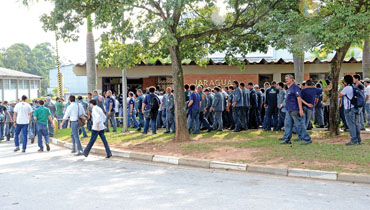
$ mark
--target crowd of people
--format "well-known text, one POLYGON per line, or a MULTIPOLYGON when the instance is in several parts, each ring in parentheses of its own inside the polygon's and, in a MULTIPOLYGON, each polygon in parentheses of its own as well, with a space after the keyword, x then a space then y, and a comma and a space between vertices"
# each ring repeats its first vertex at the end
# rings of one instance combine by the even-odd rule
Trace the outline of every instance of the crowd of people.
MULTIPOLYGON (((58 129, 71 128, 72 148, 72 153, 87 156, 98 136, 102 139, 107 153, 107 158, 112 156, 105 134, 111 126, 116 133, 118 125, 123 123, 123 112, 127 111, 127 121, 129 126, 134 128, 146 135, 151 128, 152 134, 156 134, 158 128, 165 128, 165 133, 175 133, 175 92, 171 87, 167 87, 165 92, 157 91, 155 87, 149 87, 145 92, 137 88, 136 93, 129 91, 127 99, 127 108, 122 108, 123 95, 113 94, 110 90, 100 95, 96 90, 89 94, 85 100, 82 96, 75 97, 71 95, 65 103, 63 98, 57 98, 55 105, 49 96, 44 100, 34 101, 28 104, 28 99, 25 95, 17 102, 9 103, 5 100, 0 106, 0 142, 5 137, 7 141, 14 137, 15 145, 15 152, 20 151, 20 143, 22 143, 22 152, 26 152, 27 144, 27 139, 31 139, 31 144, 38 137, 39 152, 43 152, 45 143, 46 150, 50 152, 49 137, 54 136, 54 119, 58 120, 58 129), (81 143, 80 136, 88 138, 86 130, 92 131, 89 144, 83 149, 81 143)), ((296 84, 292 75, 286 75, 284 82, 265 82, 263 89, 251 82, 245 83, 234 80, 231 86, 222 87, 218 85, 212 88, 193 84, 184 86, 187 119, 189 133, 198 134, 203 130, 209 133, 213 130, 220 131, 227 129, 237 132, 250 129, 262 129, 266 131, 279 131, 284 130, 284 136, 280 139, 282 144, 291 144, 292 133, 296 133, 298 138, 294 140, 304 145, 311 144, 312 140, 307 131, 314 127, 321 128, 328 127, 330 98, 328 94, 331 89, 330 81, 325 81, 325 89, 322 80, 316 84, 309 79, 300 84, 296 84)), ((366 78, 362 81, 359 75, 345 75, 339 89, 340 120, 343 124, 343 129, 350 132, 351 140, 345 145, 361 145, 360 131, 365 129, 366 122, 370 126, 370 79, 366 78)))

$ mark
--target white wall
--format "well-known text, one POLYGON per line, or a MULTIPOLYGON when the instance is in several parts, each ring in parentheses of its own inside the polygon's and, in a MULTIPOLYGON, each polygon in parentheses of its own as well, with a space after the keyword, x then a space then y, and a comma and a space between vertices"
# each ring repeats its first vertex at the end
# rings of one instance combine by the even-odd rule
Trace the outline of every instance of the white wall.
POLYGON ((31 96, 28 98, 33 99, 38 98, 38 89, 31 89, 30 94, 31 92, 31 96))
POLYGON ((16 101, 17 97, 16 96, 16 90, 14 89, 5 89, 4 92, 4 101, 16 101))
POLYGON ((28 89, 19 89, 18 93, 18 97, 16 98, 20 98, 24 95, 26 95, 29 99, 29 94, 28 89))

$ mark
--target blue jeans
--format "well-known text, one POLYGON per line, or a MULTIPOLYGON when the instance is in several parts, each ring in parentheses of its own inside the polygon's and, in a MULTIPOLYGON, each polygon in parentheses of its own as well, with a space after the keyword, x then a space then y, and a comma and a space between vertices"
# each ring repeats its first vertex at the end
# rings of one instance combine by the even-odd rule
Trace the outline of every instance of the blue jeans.
POLYGON ((49 139, 48 126, 39 122, 37 122, 37 128, 38 142, 38 146, 41 148, 43 148, 42 136, 43 137, 45 138, 45 144, 49 144, 49 139))
POLYGON ((285 133, 283 139, 286 141, 290 141, 292 136, 293 126, 296 128, 296 131, 299 139, 306 141, 311 141, 311 139, 306 130, 304 122, 305 118, 300 116, 298 111, 291 111, 293 112, 288 112, 286 113, 285 124, 285 133))
POLYGON ((83 151, 79 135, 79 126, 78 121, 71 121, 71 135, 73 147, 72 146, 72 151, 76 151, 76 147, 77 145, 77 150, 78 152, 82 152, 83 151))
MULTIPOLYGON (((83 135, 83 137, 87 137, 87 133, 85 127, 83 126, 81 127, 80 128, 81 132, 83 135)), ((79 134, 80 134, 80 133, 79 132, 79 134)))
POLYGON ((111 156, 112 154, 107 141, 104 132, 106 131, 102 130, 98 131, 94 130, 91 131, 91 136, 90 140, 88 144, 85 148, 84 152, 83 152, 85 156, 88 156, 89 153, 96 140, 99 135, 104 145, 106 152, 107 156, 111 156))
POLYGON ((360 117, 360 109, 356 108, 351 108, 353 109, 348 109, 344 110, 345 120, 346 118, 347 125, 349 129, 351 137, 351 142, 357 144, 357 143, 361 143, 360 130, 361 130, 360 117))
POLYGON ((358 110, 360 114, 360 129, 365 129, 364 116, 363 107, 357 108, 360 110, 358 110))
MULTIPOLYGON (((119 109, 119 117, 123 117, 123 108, 122 105, 119 109)), ((123 123, 123 119, 122 118, 118 120, 120 123, 123 123)))
POLYGON ((276 130, 281 130, 281 129, 284 125, 285 118, 286 116, 286 112, 283 112, 280 108, 279 110, 279 118, 278 129, 276 130))
POLYGON ((161 118, 163 125, 166 126, 166 116, 167 112, 166 114, 166 109, 163 109, 162 111, 161 118))
POLYGON ((130 116, 130 112, 127 113, 128 119, 127 118, 128 124, 127 126, 130 127, 130 121, 132 120, 134 124, 137 128, 141 128, 141 127, 136 118, 136 113, 134 110, 130 116))
POLYGON ((105 121, 106 130, 109 131, 109 121, 110 121, 113 127, 113 131, 116 132, 117 130, 117 124, 115 118, 115 113, 113 110, 110 114, 109 116, 107 111, 106 116, 106 123, 105 121))
POLYGON ((241 125, 242 129, 247 130, 248 128, 248 122, 247 124, 248 120, 247 117, 248 113, 247 115, 248 108, 246 107, 241 107, 240 114, 241 114, 240 119, 241 117, 241 125))
POLYGON ((307 107, 303 107, 304 117, 304 121, 305 129, 307 129, 310 121, 311 119, 312 114, 313 110, 308 109, 307 107))
POLYGON ((215 111, 213 116, 214 116, 213 124, 212 128, 213 126, 213 130, 217 130, 216 129, 219 131, 222 131, 223 127, 222 112, 223 111, 215 111))
POLYGON ((365 103, 365 108, 366 114, 367 124, 370 125, 370 104, 369 103, 365 103))
POLYGON ((26 150, 27 144, 28 125, 29 124, 17 124, 15 130, 15 140, 14 138, 15 143, 15 147, 19 148, 19 135, 22 130, 23 138, 22 149, 25 150, 26 150))
POLYGON ((4 138, 4 126, 5 124, 4 123, 0 123, 0 140, 3 140, 4 138))
POLYGON ((195 110, 192 110, 188 117, 188 126, 189 132, 190 134, 192 129, 193 131, 193 133, 196 134, 200 133, 200 128, 199 115, 199 111, 195 110))
POLYGON ((144 114, 140 112, 139 111, 138 115, 140 127, 144 127, 144 114))
POLYGON ((240 131, 241 129, 241 123, 240 119, 241 115, 241 108, 243 107, 239 107, 235 106, 237 107, 233 107, 232 113, 233 119, 235 126, 235 131, 240 131))
POLYGON ((315 110, 315 119, 316 119, 319 126, 324 126, 324 118, 323 107, 316 107, 315 110))
POLYGON ((150 118, 146 118, 145 121, 144 125, 144 129, 143 133, 146 134, 147 134, 147 133, 149 129, 149 122, 151 125, 152 133, 155 134, 156 134, 157 124, 156 126, 158 112, 154 112, 156 113, 152 113, 152 117, 150 118))
POLYGON ((268 106, 266 110, 266 125, 265 129, 270 130, 271 130, 271 122, 273 122, 274 131, 278 130, 278 109, 279 108, 275 107, 268 106))
POLYGON ((175 133, 175 125, 174 114, 174 110, 166 110, 166 132, 170 132, 171 129, 173 133, 174 131, 175 133))
POLYGON ((10 137, 14 135, 13 123, 6 123, 5 126, 5 135, 8 141, 9 139, 10 141, 10 137), (13 129, 13 134, 12 132, 13 129))

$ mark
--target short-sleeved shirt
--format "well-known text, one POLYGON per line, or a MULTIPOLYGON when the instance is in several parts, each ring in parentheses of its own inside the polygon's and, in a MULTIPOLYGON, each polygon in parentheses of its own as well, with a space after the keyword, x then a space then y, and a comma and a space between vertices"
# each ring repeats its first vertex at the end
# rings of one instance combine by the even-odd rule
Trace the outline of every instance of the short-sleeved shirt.
POLYGON ((49 109, 43 106, 41 106, 35 110, 33 114, 34 117, 36 117, 38 122, 43 124, 46 125, 48 124, 48 119, 50 115, 51 117, 51 113, 49 109))
POLYGON ((343 98, 342 105, 344 105, 344 109, 350 109, 354 107, 351 103, 351 101, 350 101, 353 97, 353 87, 351 86, 346 86, 346 88, 345 86, 341 92, 344 96, 343 98))
POLYGON ((128 107, 127 106, 128 110, 129 111, 133 111, 131 109, 131 105, 133 105, 133 109, 135 109, 135 99, 134 98, 130 98, 128 101, 127 105, 128 107))
POLYGON ((190 96, 189 101, 193 100, 193 104, 191 106, 192 110, 199 111, 200 109, 200 95, 196 92, 194 92, 190 94, 190 96))
POLYGON ((297 85, 295 83, 288 88, 286 95, 286 108, 288 112, 295 111, 299 111, 299 109, 297 97, 301 97, 301 91, 297 85))
POLYGON ((5 114, 6 109, 7 110, 6 106, 2 105, 0 105, 0 114, 5 114))
POLYGON ((31 106, 28 103, 24 102, 20 102, 15 106, 14 111, 15 112, 17 113, 17 117, 16 122, 18 124, 29 124, 29 114, 33 111, 31 106))
POLYGON ((109 99, 108 97, 105 101, 106 112, 114 111, 115 104, 115 100, 111 97, 109 99), (111 110, 109 110, 110 108, 110 104, 113 103, 112 106, 111 110))
POLYGON ((144 99, 144 95, 141 95, 137 97, 136 100, 136 110, 137 108, 140 113, 141 113, 142 109, 142 104, 144 99))
POLYGON ((370 85, 366 87, 365 90, 366 96, 369 96, 368 101, 367 99, 366 103, 370 103, 370 85))
POLYGON ((59 116, 63 115, 63 104, 60 102, 56 102, 56 115, 59 116))
MULTIPOLYGON (((306 88, 301 91, 301 96, 304 101, 310 104, 314 105, 315 103, 316 98, 322 94, 322 89, 316 88, 306 88)), ((312 108, 308 107, 304 104, 302 105, 311 110, 313 110, 313 106, 312 108)))
POLYGON ((151 107, 150 103, 153 97, 158 97, 153 93, 152 93, 148 95, 147 94, 143 102, 145 105, 146 103, 145 110, 150 110, 151 108, 151 107))

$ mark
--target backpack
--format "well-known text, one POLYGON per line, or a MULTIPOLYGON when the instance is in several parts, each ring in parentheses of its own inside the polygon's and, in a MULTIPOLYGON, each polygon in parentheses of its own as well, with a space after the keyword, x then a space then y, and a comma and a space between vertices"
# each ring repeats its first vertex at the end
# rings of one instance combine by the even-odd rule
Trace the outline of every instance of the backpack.
POLYGON ((159 103, 159 98, 156 96, 155 96, 151 98, 150 104, 151 108, 151 112, 155 112, 158 111, 160 102, 159 103))
POLYGON ((353 90, 353 95, 352 99, 349 99, 347 96, 346 96, 348 100, 350 100, 351 104, 356 108, 359 108, 364 106, 365 104, 365 96, 363 92, 356 86, 352 86, 353 90))

